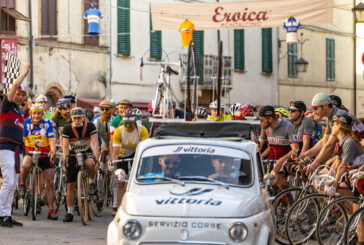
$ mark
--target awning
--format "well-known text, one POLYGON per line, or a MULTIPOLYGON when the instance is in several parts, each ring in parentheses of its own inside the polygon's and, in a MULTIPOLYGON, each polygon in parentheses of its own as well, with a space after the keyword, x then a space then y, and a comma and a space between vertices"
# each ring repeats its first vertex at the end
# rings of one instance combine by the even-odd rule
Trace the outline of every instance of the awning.
POLYGON ((5 8, 3 7, 2 9, 4 12, 18 20, 21 20, 30 22, 31 20, 27 17, 22 14, 16 10, 11 8, 5 8))

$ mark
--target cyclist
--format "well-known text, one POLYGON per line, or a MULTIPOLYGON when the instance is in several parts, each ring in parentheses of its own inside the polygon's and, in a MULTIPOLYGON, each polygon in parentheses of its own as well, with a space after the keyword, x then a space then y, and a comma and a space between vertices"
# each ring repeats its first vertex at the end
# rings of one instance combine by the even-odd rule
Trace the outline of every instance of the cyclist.
POLYGON ((280 189, 284 189, 285 182, 283 178, 279 173, 282 169, 284 162, 288 160, 293 153, 299 153, 299 148, 298 143, 294 141, 294 137, 295 131, 293 124, 287 120, 279 118, 275 113, 274 107, 268 105, 263 107, 259 111, 259 116, 260 124, 262 128, 262 132, 259 139, 261 151, 265 141, 267 141, 269 145, 269 154, 265 152, 262 154, 262 158, 268 156, 268 160, 277 160, 273 170, 273 174, 275 175, 277 184, 280 189), (269 135, 267 132, 269 129, 269 135))
MULTIPOLYGON (((122 159, 134 157, 135 151, 138 143, 148 138, 148 133, 147 129, 143 126, 138 125, 136 122, 136 114, 131 110, 125 110, 123 114, 123 125, 117 128, 114 133, 113 140, 113 149, 112 160, 114 161, 122 159)), ((123 196, 125 192, 125 183, 120 182, 118 187, 117 200, 117 208, 120 204, 123 196)), ((126 163, 119 163, 114 166, 119 169, 123 169, 127 175, 130 172, 126 163)), ((116 207, 113 207, 113 215, 116 211, 116 207)))
POLYGON ((238 103, 234 103, 236 104, 232 104, 229 109, 229 114, 234 121, 235 119, 235 115, 239 108, 242 107, 242 104, 238 103))
POLYGON ((71 123, 71 117, 70 113, 71 107, 71 103, 69 99, 62 98, 58 100, 57 105, 58 110, 55 113, 51 120, 54 130, 57 141, 58 139, 59 144, 62 144, 62 136, 63 128, 66 124, 71 123))
POLYGON ((41 103, 43 107, 44 113, 44 118, 49 119, 47 120, 51 120, 51 119, 54 115, 53 113, 47 110, 47 105, 48 101, 47 97, 43 95, 40 95, 36 98, 35 103, 41 103))
MULTIPOLYGON (((306 171, 313 172, 319 165, 330 157, 333 152, 337 141, 337 136, 331 135, 332 131, 331 125, 335 115, 340 115, 348 112, 335 107, 334 106, 329 96, 323 93, 319 93, 314 96, 310 109, 313 109, 314 112, 318 117, 320 121, 324 116, 328 117, 325 134, 323 138, 313 147, 309 150, 301 154, 301 158, 305 158, 309 160, 317 154, 319 154, 312 163, 306 166, 306 171)), ((353 131, 359 131, 359 133, 363 133, 361 122, 352 115, 350 115, 354 121, 353 127, 353 131)))
POLYGON ((66 125, 63 129, 63 169, 66 173, 67 181, 67 191, 66 195, 67 207, 67 213, 62 222, 72 222, 73 218, 73 206, 75 198, 75 191, 78 172, 79 168, 77 165, 76 153, 83 153, 84 165, 85 163, 89 178, 91 193, 94 189, 95 165, 96 159, 99 159, 99 149, 98 144, 97 131, 93 123, 86 121, 85 117, 85 113, 83 109, 79 107, 72 108, 71 115, 72 123, 66 125), (93 146, 93 152, 91 149, 91 142, 93 146))
POLYGON ((313 146, 313 141, 312 137, 314 128, 314 124, 310 118, 303 116, 306 111, 306 106, 304 102, 302 101, 291 101, 290 104, 289 113, 289 117, 288 117, 290 121, 295 127, 295 137, 296 137, 295 141, 299 144, 300 148, 300 151, 303 152, 307 151, 309 148, 313 146))
POLYGON ((224 104, 221 103, 220 105, 221 111, 220 109, 221 115, 217 115, 218 108, 217 101, 214 101, 210 103, 209 107, 211 115, 206 119, 215 122, 223 122, 228 120, 232 120, 231 116, 226 114, 224 114, 224 104))
POLYGON ((288 112, 285 108, 279 107, 281 108, 276 108, 275 110, 275 114, 280 118, 288 118, 288 112))
MULTIPOLYGON (((25 118, 23 135, 26 148, 26 152, 21 171, 21 182, 19 187, 20 195, 24 196, 25 184, 28 177, 29 171, 32 166, 32 154, 27 153, 36 149, 37 149, 41 152, 46 153, 52 152, 53 161, 56 155, 54 140, 54 133, 52 123, 48 120, 43 118, 44 116, 44 110, 42 104, 37 103, 32 105, 30 112, 30 118, 26 119, 25 118)), ((42 170, 43 178, 45 180, 46 188, 46 194, 48 206, 48 219, 57 220, 58 217, 53 210, 53 204, 55 196, 54 185, 54 176, 55 172, 51 161, 47 153, 44 155, 40 155, 39 161, 39 165, 42 170)), ((40 205, 38 201, 37 212, 40 212, 40 205)))
MULTIPOLYGON (((110 126, 110 132, 112 136, 113 134, 113 133, 117 127, 119 127, 122 123, 122 116, 124 111, 133 109, 132 103, 128 100, 124 99, 121 99, 118 103, 118 115, 112 119, 110 126)), ((141 119, 139 115, 136 115, 136 121, 138 125, 142 125, 142 123, 141 119)))
POLYGON ((195 119, 206 119, 208 117, 208 113, 206 108, 202 107, 198 107, 195 117, 195 119))
POLYGON ((315 120, 315 116, 313 112, 312 111, 308 111, 305 113, 305 117, 309 117, 313 122, 314 123, 313 140, 313 145, 317 145, 316 144, 323 136, 325 132, 326 128, 326 127, 323 126, 315 120))

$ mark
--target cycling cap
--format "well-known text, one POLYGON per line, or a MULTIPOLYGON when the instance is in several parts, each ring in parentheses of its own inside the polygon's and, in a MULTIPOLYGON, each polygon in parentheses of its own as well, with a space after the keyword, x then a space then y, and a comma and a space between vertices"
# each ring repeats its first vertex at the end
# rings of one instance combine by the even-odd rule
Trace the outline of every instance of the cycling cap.
POLYGON ((333 104, 337 107, 340 107, 342 104, 341 98, 339 96, 335 95, 329 95, 330 99, 331 99, 332 103, 333 104))
POLYGON ((291 101, 290 104, 290 106, 294 106, 294 107, 298 108, 298 110, 302 111, 300 112, 305 112, 307 108, 306 107, 305 103, 302 101, 291 101))
POLYGON ((76 107, 72 109, 71 112, 71 116, 74 117, 81 117, 85 116, 85 112, 84 109, 83 109, 80 107, 76 107))
POLYGON ((36 103, 47 102, 48 101, 47 97, 43 95, 39 95, 35 100, 36 103))
POLYGON ((283 114, 282 115, 285 117, 288 117, 288 111, 284 108, 279 108, 275 109, 275 112, 279 112, 283 114))
POLYGON ((197 117, 200 118, 206 118, 208 115, 207 109, 203 107, 198 107, 196 114, 197 117))
POLYGON ((340 121, 341 122, 346 125, 351 127, 353 125, 353 121, 354 122, 352 117, 347 113, 341 113, 343 114, 336 115, 334 116, 334 120, 340 121))
POLYGON ((67 95, 65 96, 64 97, 64 98, 69 99, 71 103, 76 103, 76 101, 75 96, 71 95, 67 95))
POLYGON ((135 117, 136 115, 134 111, 132 110, 125 110, 122 115, 123 122, 124 121, 135 121, 136 118, 135 117))
POLYGON ((272 118, 275 114, 275 111, 273 106, 267 105, 262 107, 261 107, 259 111, 259 117, 263 117, 272 116, 272 118))
POLYGON ((110 102, 112 101, 103 100, 105 101, 101 101, 99 105, 99 108, 103 107, 104 108, 113 108, 115 107, 114 103, 110 102))
POLYGON ((43 113, 43 109, 42 104, 38 103, 36 103, 32 105, 30 109, 30 112, 38 111, 42 111, 43 113))
POLYGON ((237 111, 242 105, 239 103, 234 103, 236 104, 232 104, 229 109, 229 113, 231 116, 235 116, 235 114, 237 111))
POLYGON ((327 94, 321 93, 319 93, 315 95, 312 101, 312 105, 311 105, 310 109, 314 109, 315 107, 320 106, 327 104, 332 104, 332 102, 330 98, 327 94))
POLYGON ((304 116, 309 117, 311 117, 313 114, 314 116, 313 111, 308 111, 306 112, 305 112, 304 116))
POLYGON ((17 91, 24 93, 27 93, 23 86, 21 85, 20 84, 17 88, 17 91))
POLYGON ((118 105, 128 105, 132 107, 132 104, 129 100, 125 99, 121 99, 120 101, 119 99, 118 105))
POLYGON ((142 114, 141 110, 138 108, 134 108, 132 109, 134 113, 139 115, 142 114))
MULTIPOLYGON (((213 109, 217 109, 218 108, 217 103, 217 101, 212 101, 214 102, 211 102, 209 106, 210 110, 213 109)), ((224 109, 224 105, 222 102, 220 105, 221 110, 222 109, 224 109)))
POLYGON ((65 98, 62 98, 58 100, 57 105, 58 106, 60 106, 64 104, 69 104, 70 106, 70 102, 71 103, 69 99, 65 98))
POLYGON ((235 116, 235 120, 241 120, 245 118, 247 116, 252 116, 251 111, 253 109, 251 105, 252 104, 246 104, 242 106, 236 111, 235 116))

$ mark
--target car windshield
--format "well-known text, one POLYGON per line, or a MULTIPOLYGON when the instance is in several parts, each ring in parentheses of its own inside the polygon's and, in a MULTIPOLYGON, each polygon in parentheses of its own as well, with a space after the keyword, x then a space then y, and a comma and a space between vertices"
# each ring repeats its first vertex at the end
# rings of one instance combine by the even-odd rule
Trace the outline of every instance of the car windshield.
POLYGON ((158 146, 149 148, 144 151, 141 156, 141 163, 138 168, 136 178, 138 182, 145 183, 166 183, 164 182, 182 183, 191 181, 196 182, 202 182, 224 186, 235 185, 250 185, 252 181, 252 166, 249 154, 241 150, 226 147, 216 146, 194 145, 169 145, 165 146, 158 146))

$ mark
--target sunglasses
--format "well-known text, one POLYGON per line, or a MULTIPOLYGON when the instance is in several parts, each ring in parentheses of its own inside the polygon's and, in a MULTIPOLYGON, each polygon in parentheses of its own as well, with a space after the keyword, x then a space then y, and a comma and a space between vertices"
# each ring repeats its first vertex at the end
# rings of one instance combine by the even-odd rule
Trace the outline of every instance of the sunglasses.
POLYGON ((69 103, 65 103, 67 104, 63 104, 59 105, 59 108, 62 109, 67 109, 71 107, 71 104, 69 103))
POLYGON ((298 111, 299 110, 293 109, 289 109, 289 112, 294 113, 298 111))
POLYGON ((171 165, 172 164, 174 166, 178 165, 180 162, 181 161, 175 160, 166 160, 164 161, 166 165, 171 165))
POLYGON ((125 126, 129 126, 127 125, 132 126, 134 123, 134 121, 123 121, 123 123, 125 126))
POLYGON ((101 111, 105 111, 108 112, 109 110, 109 108, 100 108, 101 111))

